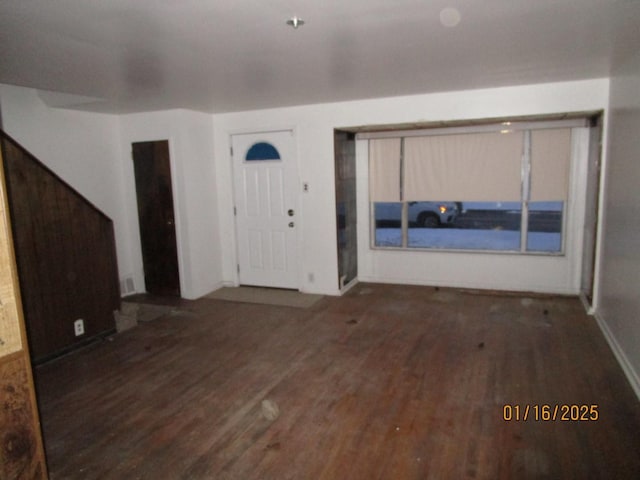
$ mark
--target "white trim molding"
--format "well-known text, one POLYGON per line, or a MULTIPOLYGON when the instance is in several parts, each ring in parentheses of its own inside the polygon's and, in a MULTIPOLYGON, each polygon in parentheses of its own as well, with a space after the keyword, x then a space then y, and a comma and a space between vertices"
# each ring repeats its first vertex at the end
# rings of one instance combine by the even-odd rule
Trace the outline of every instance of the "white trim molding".
POLYGON ((601 316, 595 312, 594 317, 602 332, 606 340, 613 352, 624 373, 627 378, 637 397, 640 401, 640 375, 635 370, 617 341, 615 337, 610 330, 607 324, 601 316))

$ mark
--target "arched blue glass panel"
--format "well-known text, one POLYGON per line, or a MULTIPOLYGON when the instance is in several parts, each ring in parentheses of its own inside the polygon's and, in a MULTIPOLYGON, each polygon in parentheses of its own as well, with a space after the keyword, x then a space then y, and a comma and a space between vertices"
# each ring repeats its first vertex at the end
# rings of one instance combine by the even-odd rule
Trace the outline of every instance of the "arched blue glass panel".
POLYGON ((268 143, 264 142, 258 142, 253 145, 248 151, 245 158, 246 161, 278 160, 282 159, 277 149, 272 145, 268 143))

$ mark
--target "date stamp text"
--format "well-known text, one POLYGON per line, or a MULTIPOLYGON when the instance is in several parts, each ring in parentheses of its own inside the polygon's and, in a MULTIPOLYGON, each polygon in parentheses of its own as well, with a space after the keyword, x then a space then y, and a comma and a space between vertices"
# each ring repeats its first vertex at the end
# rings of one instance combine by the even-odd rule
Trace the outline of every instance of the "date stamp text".
POLYGON ((503 407, 503 421, 559 421, 568 422, 585 421, 598 421, 599 417, 598 404, 532 404, 505 404, 503 407))

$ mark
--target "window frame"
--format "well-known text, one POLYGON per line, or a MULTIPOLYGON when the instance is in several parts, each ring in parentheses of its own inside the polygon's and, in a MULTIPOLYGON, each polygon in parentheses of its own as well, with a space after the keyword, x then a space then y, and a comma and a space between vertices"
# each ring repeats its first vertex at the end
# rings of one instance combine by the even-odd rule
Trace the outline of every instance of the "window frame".
MULTIPOLYGON (((470 133, 493 132, 509 133, 515 131, 524 131, 524 146, 521 165, 521 197, 519 202, 521 206, 520 233, 520 248, 516 250, 444 248, 428 247, 409 247, 408 200, 397 202, 402 204, 401 231, 402 246, 376 246, 376 223, 374 202, 368 199, 370 224, 369 239, 369 246, 371 250, 394 251, 452 253, 471 253, 552 257, 566 257, 567 229, 569 222, 569 206, 572 202, 572 188, 574 164, 573 139, 573 130, 571 131, 569 144, 570 152, 568 179, 566 199, 562 201, 562 217, 560 235, 561 244, 559 251, 545 251, 527 250, 529 232, 530 204, 529 196, 531 187, 531 131, 541 129, 578 128, 588 126, 587 118, 582 117, 564 120, 518 121, 504 121, 491 124, 435 128, 416 130, 401 130, 378 132, 364 132, 358 134, 357 139, 401 138, 401 153, 404 146, 404 138, 414 136, 437 135, 460 133, 470 133)), ((401 158, 401 168, 404 163, 401 158)))
POLYGON ((282 162, 282 158, 279 151, 271 142, 265 141, 256 141, 248 148, 243 157, 243 164, 259 164, 265 162, 282 162), (256 151, 262 154, 262 152, 266 146, 269 155, 275 153, 276 157, 271 157, 259 155, 256 155, 256 151))

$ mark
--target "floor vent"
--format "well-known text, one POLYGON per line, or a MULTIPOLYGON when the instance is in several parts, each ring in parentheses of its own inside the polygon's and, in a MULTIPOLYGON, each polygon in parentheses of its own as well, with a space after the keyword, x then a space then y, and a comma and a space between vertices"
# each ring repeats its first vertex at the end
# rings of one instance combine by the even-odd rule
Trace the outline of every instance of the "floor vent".
POLYGON ((129 277, 128 277, 123 280, 121 280, 120 284, 121 296, 125 296, 130 295, 136 293, 133 278, 129 277))

